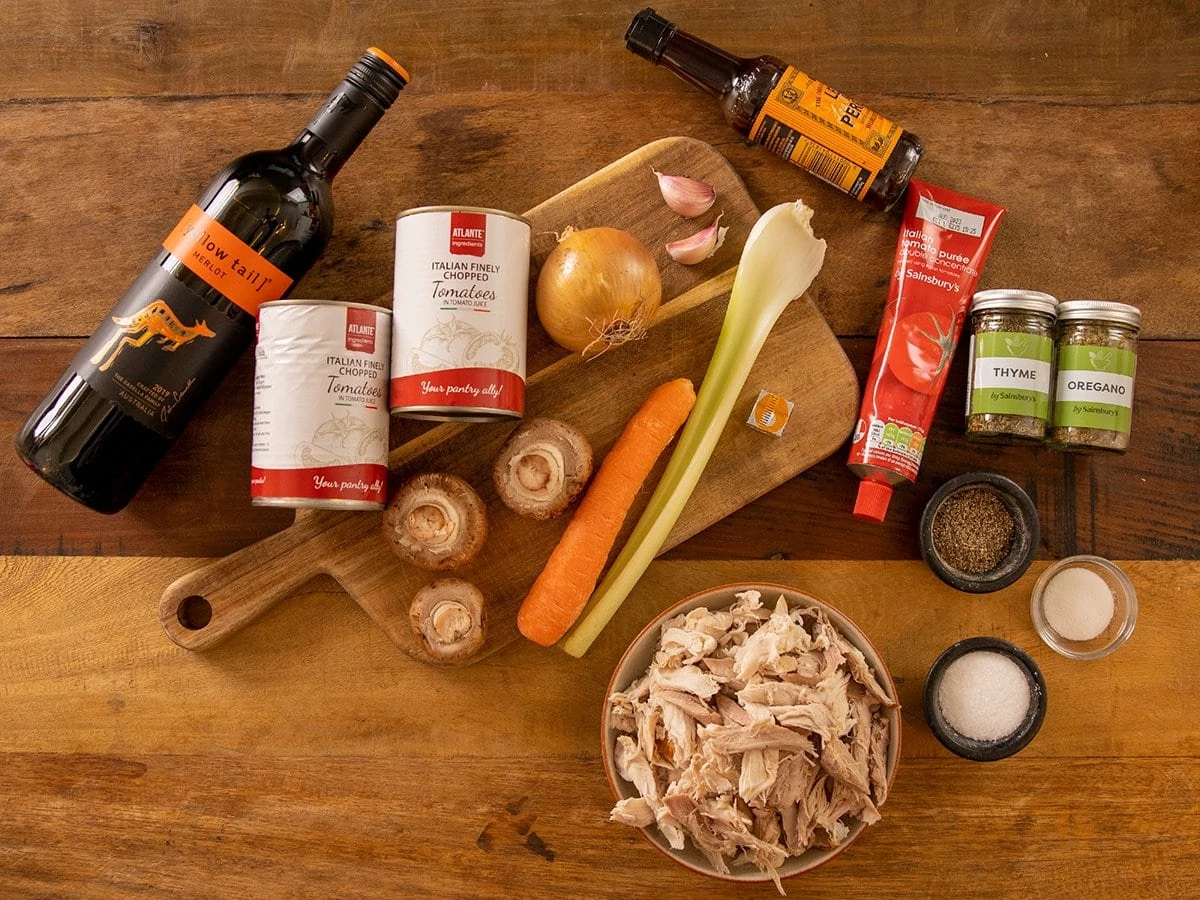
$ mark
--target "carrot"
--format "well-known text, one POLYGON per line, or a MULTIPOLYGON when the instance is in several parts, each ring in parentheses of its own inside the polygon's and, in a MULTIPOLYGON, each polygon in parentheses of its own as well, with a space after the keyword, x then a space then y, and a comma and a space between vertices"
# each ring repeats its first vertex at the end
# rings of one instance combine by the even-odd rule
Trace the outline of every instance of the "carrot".
POLYGON ((559 640, 579 617, 600 576, 632 503, 662 452, 685 421, 697 399, 692 383, 683 377, 658 386, 629 421, 600 466, 575 513, 522 604, 517 617, 518 628, 525 637, 545 647, 559 640))

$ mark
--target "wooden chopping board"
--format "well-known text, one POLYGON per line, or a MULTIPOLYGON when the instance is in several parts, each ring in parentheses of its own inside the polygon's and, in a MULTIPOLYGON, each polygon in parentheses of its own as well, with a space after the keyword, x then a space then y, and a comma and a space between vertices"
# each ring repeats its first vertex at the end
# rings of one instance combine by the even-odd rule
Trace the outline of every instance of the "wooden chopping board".
MULTIPOLYGON (((647 337, 585 361, 552 345, 531 310, 526 415, 558 417, 579 427, 591 440, 599 461, 652 388, 674 377, 690 377, 699 388, 719 333, 742 246, 759 213, 738 177, 719 152, 703 142, 677 136, 646 145, 526 213, 533 224, 532 281, 563 228, 609 225, 635 233, 659 259, 666 299, 647 337), (710 215, 687 221, 666 209, 650 169, 704 179, 717 188, 718 201, 710 215), (721 251, 697 267, 671 262, 663 244, 706 226, 719 211, 730 230, 721 251)), ((709 465, 663 549, 668 549, 828 456, 846 439, 858 411, 858 384, 850 364, 819 311, 808 298, 800 298, 784 312, 760 354, 709 465), (745 425, 760 388, 775 391, 796 404, 782 436, 769 436, 745 425)), ((160 599, 160 619, 169 637, 184 648, 200 650, 218 643, 319 574, 331 575, 404 652, 431 663, 409 623, 409 604, 414 591, 437 576, 395 558, 381 532, 381 513, 302 510, 291 527, 175 581, 160 599)), ((417 471, 450 471, 468 480, 486 502, 489 515, 489 541, 478 558, 452 574, 476 583, 488 599, 488 638, 478 660, 520 637, 515 622, 518 607, 570 517, 538 523, 516 516, 497 498, 489 476, 493 459, 514 424, 443 424, 393 450, 389 460, 394 484, 417 471)), ((667 449, 626 521, 618 548, 634 525, 671 452, 667 449)))

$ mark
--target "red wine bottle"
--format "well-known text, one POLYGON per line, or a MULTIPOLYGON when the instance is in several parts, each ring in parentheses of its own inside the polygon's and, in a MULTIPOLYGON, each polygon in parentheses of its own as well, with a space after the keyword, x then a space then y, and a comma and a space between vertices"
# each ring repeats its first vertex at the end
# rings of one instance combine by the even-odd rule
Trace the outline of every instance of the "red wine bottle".
POLYGON ((372 47, 360 58, 296 139, 283 149, 254 152, 238 158, 220 172, 163 243, 161 248, 89 339, 57 383, 24 424, 16 438, 17 451, 34 472, 66 494, 98 512, 113 513, 123 508, 254 337, 259 304, 286 296, 324 250, 333 227, 331 180, 410 80, 407 72, 386 54, 372 47))

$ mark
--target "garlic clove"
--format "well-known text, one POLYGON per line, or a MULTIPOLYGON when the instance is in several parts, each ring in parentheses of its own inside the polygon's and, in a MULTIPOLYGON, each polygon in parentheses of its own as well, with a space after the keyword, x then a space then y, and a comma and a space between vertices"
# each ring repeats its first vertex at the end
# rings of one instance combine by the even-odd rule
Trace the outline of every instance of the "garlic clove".
POLYGON ((689 237, 668 243, 665 248, 673 260, 686 265, 692 265, 712 257, 723 243, 729 227, 719 227, 720 214, 712 224, 689 237))
POLYGON ((660 190, 668 207, 678 214, 689 218, 701 215, 708 211, 715 201, 716 193, 712 186, 702 181, 684 176, 667 175, 657 170, 652 170, 657 177, 660 190))

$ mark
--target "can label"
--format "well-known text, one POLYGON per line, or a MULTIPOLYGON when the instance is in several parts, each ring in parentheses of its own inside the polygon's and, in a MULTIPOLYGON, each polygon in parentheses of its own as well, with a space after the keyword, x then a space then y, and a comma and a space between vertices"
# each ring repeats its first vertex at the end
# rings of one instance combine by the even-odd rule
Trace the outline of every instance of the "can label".
POLYGON ((257 504, 378 509, 386 503, 389 420, 386 404, 391 318, 389 311, 359 304, 290 300, 264 304, 260 311, 256 358, 251 477, 251 498, 257 504))
POLYGON ((523 415, 524 407, 530 240, 530 224, 510 214, 489 210, 433 208, 408 212, 397 218, 390 407, 392 414, 417 418, 483 421, 523 415))

